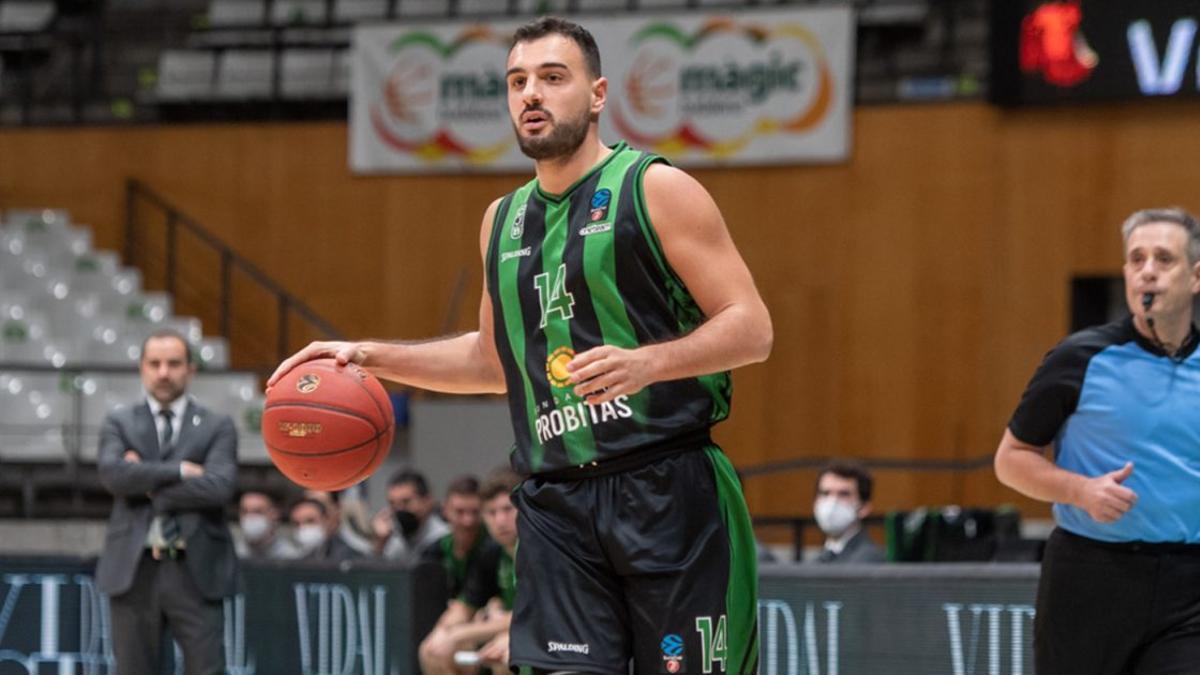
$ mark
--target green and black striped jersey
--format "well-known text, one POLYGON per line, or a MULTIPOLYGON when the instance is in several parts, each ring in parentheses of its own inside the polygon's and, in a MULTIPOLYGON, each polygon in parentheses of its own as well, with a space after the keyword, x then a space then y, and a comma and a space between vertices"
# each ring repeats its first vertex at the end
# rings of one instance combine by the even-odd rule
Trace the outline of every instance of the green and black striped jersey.
POLYGON ((604 460, 698 434, 728 415, 732 383, 727 372, 654 384, 638 393, 599 405, 589 405, 573 393, 565 367, 574 355, 604 344, 628 348, 675 339, 697 327, 705 317, 668 262, 647 214, 641 181, 648 166, 664 159, 619 144, 611 154, 559 196, 543 192, 535 179, 502 199, 497 207, 486 258, 487 287, 493 306, 495 341, 504 370, 516 443, 513 468, 524 474, 547 472, 604 460))

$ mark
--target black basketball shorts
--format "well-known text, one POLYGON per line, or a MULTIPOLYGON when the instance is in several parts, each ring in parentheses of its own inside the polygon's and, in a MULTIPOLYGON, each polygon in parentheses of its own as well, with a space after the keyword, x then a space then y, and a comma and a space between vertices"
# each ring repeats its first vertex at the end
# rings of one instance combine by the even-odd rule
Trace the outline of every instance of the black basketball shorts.
POLYGON ((754 536, 741 488, 730 462, 716 446, 708 445, 615 473, 568 480, 526 479, 512 494, 518 510, 517 591, 509 645, 514 670, 567 670, 585 673, 626 674, 632 658, 636 673, 755 673, 757 669, 757 575, 754 536))

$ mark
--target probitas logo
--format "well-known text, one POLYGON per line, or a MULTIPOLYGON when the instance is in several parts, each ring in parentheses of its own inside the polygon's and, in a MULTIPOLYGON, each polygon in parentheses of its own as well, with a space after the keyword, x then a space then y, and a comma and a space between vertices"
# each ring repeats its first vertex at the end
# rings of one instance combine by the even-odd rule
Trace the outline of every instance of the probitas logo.
POLYGON ((633 144, 666 153, 697 151, 717 159, 734 155, 760 135, 808 132, 825 120, 834 102, 834 79, 820 38, 803 25, 790 23, 762 26, 714 17, 690 33, 669 22, 653 24, 637 32, 629 45, 633 57, 624 79, 622 99, 609 98, 615 128, 633 144))
POLYGON ((1083 16, 1079 0, 1045 2, 1022 20, 1019 51, 1019 64, 1022 72, 1032 75, 1040 75, 1046 83, 1059 87, 1067 88, 1076 86, 1086 80, 1099 63, 1098 55, 1090 48, 1080 28, 1083 16))

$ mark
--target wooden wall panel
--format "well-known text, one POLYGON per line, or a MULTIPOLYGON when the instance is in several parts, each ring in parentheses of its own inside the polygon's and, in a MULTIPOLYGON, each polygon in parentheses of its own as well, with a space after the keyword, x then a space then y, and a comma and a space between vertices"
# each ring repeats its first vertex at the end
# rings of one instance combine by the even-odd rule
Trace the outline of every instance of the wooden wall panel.
MULTIPOLYGON (((977 104, 865 108, 855 112, 854 160, 844 165, 698 171, 696 175, 715 195, 773 313, 777 338, 771 361, 737 373, 734 414, 717 435, 739 466, 834 454, 886 458, 967 459, 990 454, 1028 377, 1044 352, 1068 329, 1069 280, 1074 274, 1119 272, 1118 223, 1134 208, 1171 203, 1197 209, 1200 147, 1196 104, 1004 111, 977 104)), ((346 127, 341 123, 0 131, 0 207, 62 205, 96 229, 98 243, 115 249, 121 241, 124 178, 137 177, 189 212, 351 335, 417 337, 473 326, 480 285, 477 240, 480 216, 490 200, 525 180, 526 176, 440 176, 354 177, 346 169, 346 127), (448 306, 460 276, 467 290, 453 313, 448 306)), ((986 504, 1013 502, 1040 514, 1047 511, 1004 489, 987 468, 961 475, 888 471, 878 475, 878 509, 939 503, 986 504)), ((747 481, 751 507, 759 514, 807 512, 814 473, 796 471, 747 481)))

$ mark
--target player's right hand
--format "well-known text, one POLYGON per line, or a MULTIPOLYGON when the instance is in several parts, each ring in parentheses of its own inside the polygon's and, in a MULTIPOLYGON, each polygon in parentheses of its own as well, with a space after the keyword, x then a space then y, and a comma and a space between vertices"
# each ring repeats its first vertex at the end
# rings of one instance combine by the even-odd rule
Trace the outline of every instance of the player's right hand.
POLYGON ((1133 472, 1133 462, 1127 462, 1121 469, 1087 479, 1083 485, 1075 505, 1086 511, 1091 518, 1101 523, 1111 523, 1117 521, 1134 506, 1138 498, 1135 492, 1122 484, 1133 472))
POLYGON ((362 364, 366 355, 360 343, 340 341, 319 341, 311 343, 282 362, 267 381, 267 389, 271 387, 284 375, 296 366, 308 361, 323 358, 334 358, 339 366, 343 366, 349 363, 362 364))

